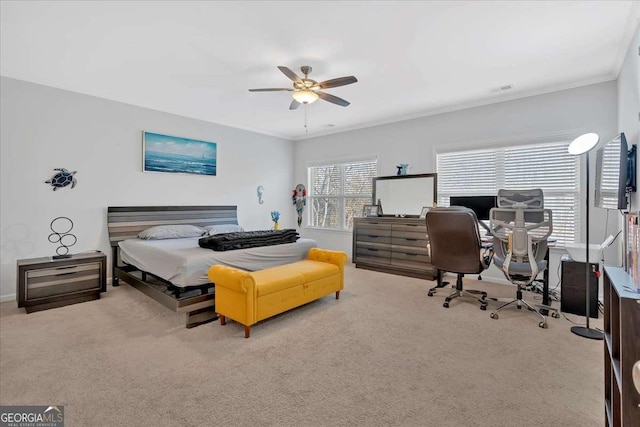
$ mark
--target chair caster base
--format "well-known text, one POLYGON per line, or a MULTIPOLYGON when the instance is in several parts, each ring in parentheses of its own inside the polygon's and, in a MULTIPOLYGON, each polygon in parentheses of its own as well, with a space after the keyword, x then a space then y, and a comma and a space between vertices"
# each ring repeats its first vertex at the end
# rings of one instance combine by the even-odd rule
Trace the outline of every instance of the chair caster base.
POLYGON ((538 326, 543 329, 547 329, 548 328, 548 324, 546 322, 540 321, 542 322, 539 322, 538 326))
POLYGON ((481 305, 480 308, 481 310, 486 311, 487 307, 486 305, 481 305))
POLYGON ((557 319, 557 318, 561 317, 560 316, 558 312, 552 312, 551 315, 552 317, 557 319))
POLYGON ((499 317, 498 313, 493 312, 493 313, 490 314, 490 318, 495 319, 499 319, 499 317))
POLYGON ((444 308, 449 308, 449 304, 448 302, 444 302, 443 305, 444 308))
POLYGON ((433 292, 429 291, 427 295, 430 297, 432 297, 434 295, 433 292))

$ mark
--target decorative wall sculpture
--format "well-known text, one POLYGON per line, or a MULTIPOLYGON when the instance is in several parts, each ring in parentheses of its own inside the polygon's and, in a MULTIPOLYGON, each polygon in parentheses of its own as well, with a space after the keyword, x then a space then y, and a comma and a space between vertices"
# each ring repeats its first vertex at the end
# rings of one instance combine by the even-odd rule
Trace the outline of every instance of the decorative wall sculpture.
POLYGON ((68 186, 70 183, 72 188, 76 187, 77 182, 74 176, 78 171, 69 172, 66 168, 55 168, 54 170, 59 172, 55 173, 52 178, 44 182, 50 184, 53 188, 53 192, 59 189, 68 186))
POLYGON ((52 232, 48 237, 49 242, 54 243, 58 243, 59 245, 56 250, 56 256, 52 257, 55 259, 72 257, 69 253, 69 248, 77 243, 77 237, 71 233, 74 224, 73 224, 72 220, 67 217, 57 217, 51 221, 50 228, 52 232))
POLYGON ((306 187, 302 184, 298 184, 293 191, 292 201, 294 206, 295 206, 298 217, 297 220, 298 227, 300 227, 302 223, 303 210, 306 205, 306 187))
POLYGON ((264 194, 264 187, 261 185, 260 184, 257 188, 257 193, 259 204, 263 204, 264 202, 263 198, 264 194))

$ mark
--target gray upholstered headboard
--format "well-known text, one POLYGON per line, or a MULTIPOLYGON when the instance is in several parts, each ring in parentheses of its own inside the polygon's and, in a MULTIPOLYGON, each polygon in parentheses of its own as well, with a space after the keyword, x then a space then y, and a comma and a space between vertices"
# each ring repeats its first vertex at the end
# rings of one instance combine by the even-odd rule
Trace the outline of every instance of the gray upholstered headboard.
POLYGON ((135 207, 108 207, 108 214, 107 218, 110 246, 117 246, 118 242, 126 239, 135 238, 139 232, 151 227, 159 225, 182 224, 202 226, 221 224, 238 224, 237 215, 237 206, 139 206, 135 207))

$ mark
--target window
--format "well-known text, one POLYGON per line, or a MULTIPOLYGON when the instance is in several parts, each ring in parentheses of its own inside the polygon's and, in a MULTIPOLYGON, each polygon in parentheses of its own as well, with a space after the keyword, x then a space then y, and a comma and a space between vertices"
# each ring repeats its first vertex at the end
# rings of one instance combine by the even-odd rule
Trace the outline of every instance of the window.
POLYGON ((355 160, 336 163, 312 165, 308 169, 308 177, 309 187, 308 202, 309 212, 307 226, 312 227, 339 230, 348 230, 353 227, 353 217, 362 216, 364 206, 372 203, 372 182, 377 173, 377 159, 370 158, 363 160, 355 160))
POLYGON ((544 195, 544 206, 553 211, 553 236, 561 245, 567 242, 574 242, 578 236, 579 223, 579 175, 578 171, 579 157, 570 155, 567 150, 570 141, 552 143, 544 143, 488 149, 437 153, 438 188, 438 206, 449 206, 449 196, 495 195, 499 189, 515 189, 542 188, 544 195))

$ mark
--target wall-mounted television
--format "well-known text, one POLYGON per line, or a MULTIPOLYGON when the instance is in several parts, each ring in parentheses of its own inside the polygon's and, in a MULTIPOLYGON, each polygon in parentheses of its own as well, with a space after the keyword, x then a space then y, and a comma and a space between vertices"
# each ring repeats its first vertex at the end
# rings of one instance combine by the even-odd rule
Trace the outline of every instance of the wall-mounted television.
POLYGON ((596 157, 596 183, 595 206, 604 209, 627 209, 628 205, 628 200, 627 193, 631 191, 636 191, 636 147, 634 146, 629 151, 624 133, 620 134, 597 150, 596 157))

